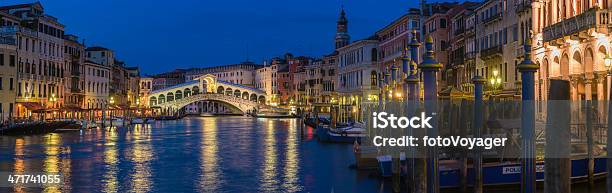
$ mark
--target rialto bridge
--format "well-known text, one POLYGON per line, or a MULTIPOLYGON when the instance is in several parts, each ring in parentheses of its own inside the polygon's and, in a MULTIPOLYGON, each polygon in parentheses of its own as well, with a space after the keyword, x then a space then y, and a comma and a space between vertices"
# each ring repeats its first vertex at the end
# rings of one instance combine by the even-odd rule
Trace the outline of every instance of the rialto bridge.
POLYGON ((149 103, 151 108, 156 109, 157 114, 174 115, 182 109, 189 106, 197 109, 197 113, 209 112, 218 113, 236 113, 243 114, 253 112, 265 107, 266 95, 264 91, 238 84, 231 83, 219 80, 213 75, 205 75, 193 80, 166 88, 152 91, 149 98, 149 103))

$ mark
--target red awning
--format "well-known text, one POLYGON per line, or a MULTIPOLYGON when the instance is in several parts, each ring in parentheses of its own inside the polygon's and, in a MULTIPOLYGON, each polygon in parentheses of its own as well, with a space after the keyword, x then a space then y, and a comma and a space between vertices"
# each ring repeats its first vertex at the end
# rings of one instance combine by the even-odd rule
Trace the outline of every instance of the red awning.
POLYGON ((23 106, 27 109, 31 111, 35 110, 39 110, 44 108, 43 106, 38 103, 34 102, 20 102, 16 103, 19 105, 19 104, 23 106))

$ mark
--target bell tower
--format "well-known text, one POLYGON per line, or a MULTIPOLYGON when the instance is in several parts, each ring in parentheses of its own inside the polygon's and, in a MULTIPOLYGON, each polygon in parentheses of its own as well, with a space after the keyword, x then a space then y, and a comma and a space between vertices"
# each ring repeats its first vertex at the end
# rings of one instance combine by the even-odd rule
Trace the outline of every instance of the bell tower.
POLYGON ((341 11, 340 16, 337 22, 337 30, 335 40, 335 49, 337 49, 345 46, 349 44, 350 38, 348 34, 348 20, 347 20, 345 12, 343 8, 341 8, 341 11))

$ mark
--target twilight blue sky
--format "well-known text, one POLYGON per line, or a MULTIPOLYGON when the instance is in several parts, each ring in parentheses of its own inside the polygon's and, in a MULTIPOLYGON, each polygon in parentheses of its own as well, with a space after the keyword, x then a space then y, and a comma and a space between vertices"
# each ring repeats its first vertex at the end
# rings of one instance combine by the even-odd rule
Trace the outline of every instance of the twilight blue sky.
MULTIPOLYGON (((325 0, 173 0, 41 0, 47 14, 57 17, 65 25, 67 34, 75 34, 84 39, 87 46, 97 45, 109 48, 115 51, 118 57, 129 65, 138 65, 144 74, 153 74, 178 68, 199 67, 238 63, 247 59, 247 45, 250 60, 258 63, 289 51, 295 55, 308 55, 317 57, 332 52, 335 27, 341 5, 343 2, 349 21, 349 30, 352 40, 366 38, 406 12, 407 8, 418 6, 418 0, 355 0, 351 1, 325 0)), ((34 2, 31 0, 3 0, 2 5, 34 2)))

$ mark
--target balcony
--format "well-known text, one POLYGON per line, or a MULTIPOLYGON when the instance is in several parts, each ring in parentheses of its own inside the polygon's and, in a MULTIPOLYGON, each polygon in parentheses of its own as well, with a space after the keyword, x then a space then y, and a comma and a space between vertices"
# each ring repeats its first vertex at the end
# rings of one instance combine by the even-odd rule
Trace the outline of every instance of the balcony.
POLYGON ((6 26, 0 27, 0 34, 3 35, 14 35, 17 33, 21 33, 21 34, 33 37, 38 37, 38 33, 28 28, 21 27, 21 26, 14 25, 12 26, 6 26))
MULTIPOLYGON (((578 15, 571 18, 565 19, 559 22, 549 26, 543 28, 543 41, 548 42, 559 39, 563 38, 565 36, 576 35, 581 38, 580 32, 585 32, 589 29, 595 28, 596 32, 606 34, 609 32, 607 28, 609 24, 611 24, 610 10, 604 9, 595 8, 591 8, 583 13, 578 15)), ((587 34, 583 34, 582 38, 588 38, 587 34)))
POLYGON ((530 0, 526 0, 526 1, 521 2, 515 5, 515 12, 517 13, 521 13, 526 12, 531 9, 531 2, 530 0))
POLYGON ((478 52, 472 51, 468 52, 465 53, 465 58, 463 59, 468 60, 475 59, 476 57, 476 53, 478 52))
POLYGON ((465 29, 463 28, 459 28, 455 30, 454 31, 454 36, 458 36, 464 33, 465 29))
POLYGON ((464 35, 467 37, 469 37, 475 35, 475 30, 473 26, 466 28, 465 31, 464 35))
POLYGON ((483 60, 488 59, 489 59, 493 58, 497 56, 501 56, 503 53, 502 46, 500 45, 496 45, 498 46, 489 47, 491 48, 484 49, 480 51, 480 56, 483 60))
POLYGON ((81 94, 82 92, 82 90, 78 88, 72 88, 70 89, 72 94, 81 94))
POLYGON ((12 37, 0 37, 0 45, 10 45, 14 46, 18 45, 16 43, 16 39, 12 37))
POLYGON ((503 19, 502 18, 502 14, 500 11, 499 13, 492 15, 489 17, 484 19, 483 22, 486 26, 487 25, 495 21, 503 19))

